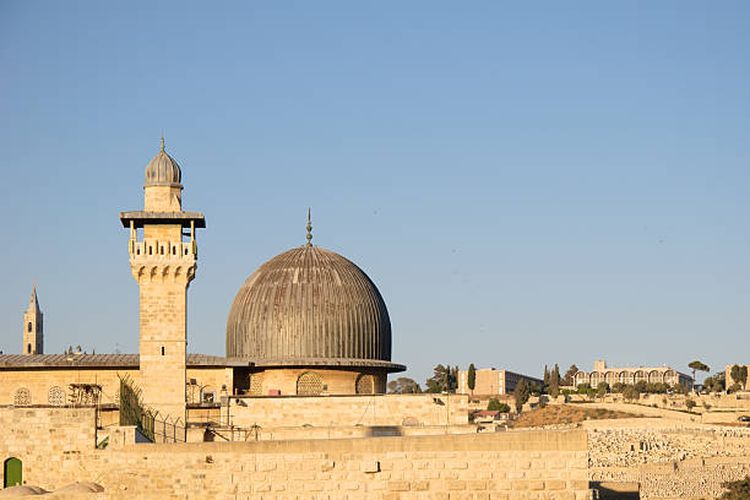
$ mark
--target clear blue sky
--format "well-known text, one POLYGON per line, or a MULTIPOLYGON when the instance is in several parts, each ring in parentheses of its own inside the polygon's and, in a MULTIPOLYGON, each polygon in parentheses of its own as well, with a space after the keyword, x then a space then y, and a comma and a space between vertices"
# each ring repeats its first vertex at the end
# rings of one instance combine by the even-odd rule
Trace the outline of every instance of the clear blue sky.
POLYGON ((246 276, 271 256, 304 242, 306 209, 312 206, 315 242, 357 262, 378 285, 389 307, 394 332, 393 357, 421 382, 436 363, 504 367, 540 375, 545 363, 587 368, 600 356, 617 365, 671 364, 681 369, 696 357, 717 369, 727 363, 750 362, 746 347, 750 322, 750 4, 746 2, 676 2, 263 2, 65 2, 5 1, 0 4, 0 260, 4 266, 0 291, 0 349, 17 353, 21 347, 21 317, 35 280, 46 317, 46 351, 61 352, 69 343, 102 352, 137 352, 139 294, 128 269, 127 232, 120 227, 117 212, 142 207, 143 168, 156 152, 163 131, 168 151, 182 164, 185 209, 204 211, 209 227, 200 234, 200 265, 189 293, 189 351, 223 354, 226 316, 234 294, 246 276))

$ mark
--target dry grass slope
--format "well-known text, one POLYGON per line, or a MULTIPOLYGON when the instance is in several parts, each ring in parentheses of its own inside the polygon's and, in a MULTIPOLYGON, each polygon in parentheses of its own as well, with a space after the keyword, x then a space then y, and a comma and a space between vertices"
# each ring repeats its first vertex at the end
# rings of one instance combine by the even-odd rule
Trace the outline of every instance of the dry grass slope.
POLYGON ((549 406, 522 413, 512 426, 518 428, 534 427, 563 424, 572 424, 581 422, 585 420, 598 420, 607 419, 630 418, 639 417, 637 415, 624 412, 593 408, 587 408, 577 405, 547 405, 549 406))

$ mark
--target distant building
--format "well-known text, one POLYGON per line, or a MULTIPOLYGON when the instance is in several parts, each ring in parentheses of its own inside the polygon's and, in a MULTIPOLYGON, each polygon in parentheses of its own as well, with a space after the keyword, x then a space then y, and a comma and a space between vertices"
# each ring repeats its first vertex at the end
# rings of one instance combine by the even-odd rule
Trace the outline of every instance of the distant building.
POLYGON ((457 393, 463 394, 488 395, 503 395, 512 393, 521 379, 525 379, 527 383, 542 386, 543 381, 540 379, 520 374, 506 370, 499 370, 495 368, 476 369, 476 376, 475 387, 472 392, 468 386, 468 370, 459 370, 458 375, 458 386, 457 393))
POLYGON ((575 386, 587 383, 596 388, 602 382, 606 382, 610 387, 617 383, 632 385, 641 381, 648 383, 663 383, 672 386, 679 384, 690 389, 694 382, 692 377, 667 366, 655 367, 635 367, 617 368, 607 367, 605 360, 596 360, 593 370, 589 372, 579 371, 575 374, 575 386))

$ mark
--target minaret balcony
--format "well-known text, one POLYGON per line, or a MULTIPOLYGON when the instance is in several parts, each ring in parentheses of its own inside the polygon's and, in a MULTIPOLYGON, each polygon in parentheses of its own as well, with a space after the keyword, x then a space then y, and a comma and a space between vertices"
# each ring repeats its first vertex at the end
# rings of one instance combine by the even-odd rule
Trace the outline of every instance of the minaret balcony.
POLYGON ((181 260, 186 258, 191 259, 197 258, 197 245, 195 240, 187 242, 161 241, 156 239, 145 239, 138 241, 132 238, 129 242, 129 252, 132 259, 181 260))

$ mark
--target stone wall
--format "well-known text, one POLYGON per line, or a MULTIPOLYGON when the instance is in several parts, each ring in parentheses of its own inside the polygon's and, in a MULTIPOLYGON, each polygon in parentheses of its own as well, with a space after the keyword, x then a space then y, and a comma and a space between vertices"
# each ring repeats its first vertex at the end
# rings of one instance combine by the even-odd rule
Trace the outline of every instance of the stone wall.
POLYGON ((222 423, 248 428, 257 425, 264 427, 291 427, 295 426, 330 427, 401 425, 419 426, 424 425, 460 425, 468 423, 468 395, 418 394, 390 395, 370 395, 299 397, 247 397, 230 399, 229 416, 223 415, 222 423))
POLYGON ((586 435, 584 431, 504 433, 348 439, 317 441, 282 441, 250 443, 209 443, 168 445, 132 444, 96 450, 93 444, 93 409, 0 409, 0 424, 13 430, 0 436, 0 459, 15 456, 24 462, 24 481, 52 490, 76 480, 97 482, 103 486, 108 498, 387 498, 504 498, 580 500, 591 498, 586 467, 586 435))
MULTIPOLYGON (((0 386, 0 404, 14 404, 18 389, 27 389, 31 405, 45 405, 54 404, 52 400, 59 391, 64 391, 64 405, 70 396, 69 384, 96 384, 102 387, 101 403, 118 403, 119 383, 120 377, 128 376, 140 385, 141 374, 137 369, 72 367, 70 368, 21 369, 5 369, 0 372, 3 382, 0 386)), ((204 367, 200 368, 187 368, 187 380, 196 379, 196 385, 187 389, 188 402, 200 402, 200 388, 216 392, 217 398, 223 384, 231 388, 232 378, 231 368, 215 367, 204 367)))

